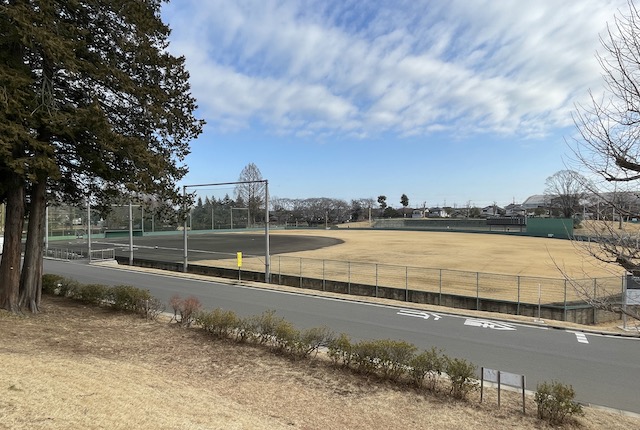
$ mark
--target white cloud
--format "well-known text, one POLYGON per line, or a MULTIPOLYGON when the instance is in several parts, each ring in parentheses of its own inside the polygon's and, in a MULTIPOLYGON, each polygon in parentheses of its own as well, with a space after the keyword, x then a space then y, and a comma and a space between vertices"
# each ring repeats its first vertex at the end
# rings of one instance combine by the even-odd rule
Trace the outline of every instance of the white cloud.
POLYGON ((365 136, 387 131, 403 135, 418 135, 449 128, 461 133, 488 133, 536 135, 570 124, 570 112, 575 102, 586 95, 586 89, 600 86, 600 71, 593 54, 599 47, 598 37, 618 7, 624 9, 625 0, 558 2, 554 0, 453 1, 449 2, 379 2, 339 1, 334 3, 285 1, 190 1, 167 5, 164 15, 173 29, 171 50, 186 55, 196 97, 209 123, 223 129, 236 129, 258 121, 272 132, 306 136, 310 131, 365 136))

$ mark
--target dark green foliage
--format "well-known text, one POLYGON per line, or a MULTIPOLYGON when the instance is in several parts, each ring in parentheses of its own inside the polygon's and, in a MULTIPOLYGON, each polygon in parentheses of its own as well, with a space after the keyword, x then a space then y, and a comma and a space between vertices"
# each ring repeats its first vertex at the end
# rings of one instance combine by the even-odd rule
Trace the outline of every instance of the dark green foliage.
POLYGON ((445 361, 446 363, 446 372, 449 377, 451 385, 450 390, 450 394, 455 398, 465 400, 470 392, 478 388, 477 375, 477 367, 473 364, 464 359, 446 357, 445 361))
POLYGON ((119 310, 135 312, 139 312, 144 309, 146 301, 152 298, 150 291, 127 285, 119 285, 110 288, 108 292, 108 299, 114 309, 119 310))
POLYGON ((52 294, 50 295, 56 294, 58 289, 64 278, 63 276, 54 274, 44 274, 42 278, 42 292, 46 294, 52 294))
POLYGON ((154 297, 146 290, 131 286, 122 286, 110 287, 99 284, 81 284, 74 280, 57 275, 50 274, 46 274, 42 276, 43 291, 52 294, 70 298, 89 304, 107 306, 117 310, 139 313, 146 318, 155 319, 158 315, 164 311, 164 304, 154 297))
POLYGON ((107 297, 107 293, 108 287, 104 285, 100 284, 85 284, 80 286, 73 292, 73 298, 77 300, 87 304, 100 305, 107 297))
POLYGON ((534 399, 537 404, 537 412, 538 418, 546 420, 554 425, 561 424, 570 416, 583 414, 582 406, 574 401, 575 393, 572 386, 563 384, 557 381, 552 381, 551 383, 545 382, 538 384, 534 399))
POLYGON ((59 289, 57 294, 64 297, 68 297, 73 298, 78 288, 82 285, 76 281, 72 279, 67 278, 63 278, 60 283, 59 289))
MULTIPOLYGON (((6 200, 10 189, 27 197, 7 199, 7 214, 29 201, 29 220, 22 280, 4 268, 20 254, 20 242, 12 240, 5 243, 5 253, 0 271, 0 305, 15 311, 18 286, 21 291, 20 303, 37 312, 41 276, 36 271, 41 267, 44 211, 48 200, 78 203, 89 195, 102 212, 107 212, 111 202, 122 195, 130 196, 132 191, 152 196, 158 202, 171 202, 179 205, 182 199, 176 184, 187 172, 184 161, 189 152, 189 142, 201 133, 203 122, 195 118, 196 101, 191 95, 184 58, 171 55, 168 46, 169 28, 161 21, 161 1, 100 0, 40 2, 2 0, 0 7, 0 200, 6 200)), ((21 216, 6 217, 5 230, 11 238, 22 234, 21 216)))

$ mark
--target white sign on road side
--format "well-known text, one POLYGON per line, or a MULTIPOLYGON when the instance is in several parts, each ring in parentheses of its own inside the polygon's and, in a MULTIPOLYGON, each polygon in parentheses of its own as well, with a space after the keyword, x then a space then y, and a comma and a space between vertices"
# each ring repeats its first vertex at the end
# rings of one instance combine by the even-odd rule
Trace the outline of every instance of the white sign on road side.
POLYGON ((626 292, 626 303, 627 305, 636 306, 640 305, 640 290, 638 289, 627 289, 626 292))
POLYGON ((482 367, 481 390, 481 403, 484 395, 484 381, 495 383, 498 385, 498 405, 500 408, 501 386, 504 385, 522 389, 523 414, 525 411, 525 376, 501 371, 482 367))

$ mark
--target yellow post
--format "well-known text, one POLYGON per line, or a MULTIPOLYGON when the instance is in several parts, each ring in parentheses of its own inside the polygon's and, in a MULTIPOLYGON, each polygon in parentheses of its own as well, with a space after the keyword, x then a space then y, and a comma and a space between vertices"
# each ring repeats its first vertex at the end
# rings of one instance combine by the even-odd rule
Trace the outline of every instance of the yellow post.
POLYGON ((237 252, 237 266, 240 268, 242 265, 242 252, 237 252))

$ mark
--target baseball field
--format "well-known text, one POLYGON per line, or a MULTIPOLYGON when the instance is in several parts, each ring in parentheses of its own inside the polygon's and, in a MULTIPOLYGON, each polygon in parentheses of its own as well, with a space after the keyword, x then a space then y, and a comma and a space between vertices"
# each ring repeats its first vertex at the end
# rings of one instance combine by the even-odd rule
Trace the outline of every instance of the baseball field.
MULTIPOLYGON (((580 292, 564 279, 569 277, 593 292, 592 278, 598 278, 598 289, 604 294, 614 294, 620 292, 622 272, 618 266, 602 264, 571 240, 492 234, 448 232, 367 230, 353 229, 329 229, 325 230, 275 230, 271 232, 272 239, 288 237, 311 242, 322 238, 331 245, 313 249, 271 254, 271 274, 277 276, 283 274, 309 278, 452 294, 531 303, 537 303, 539 299, 544 303, 575 301, 581 299, 580 292)), ((241 270, 264 271, 264 255, 244 255, 241 270)), ((227 257, 208 260, 200 258, 197 264, 231 268, 238 265, 234 254, 227 257)))

